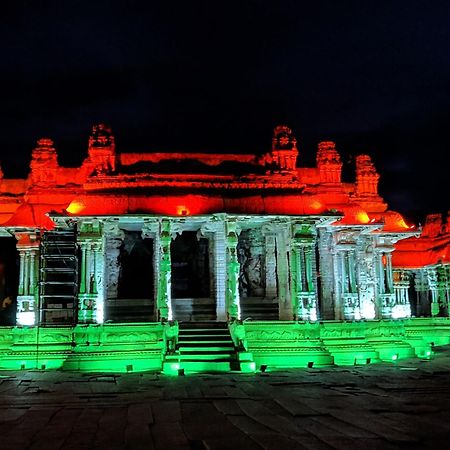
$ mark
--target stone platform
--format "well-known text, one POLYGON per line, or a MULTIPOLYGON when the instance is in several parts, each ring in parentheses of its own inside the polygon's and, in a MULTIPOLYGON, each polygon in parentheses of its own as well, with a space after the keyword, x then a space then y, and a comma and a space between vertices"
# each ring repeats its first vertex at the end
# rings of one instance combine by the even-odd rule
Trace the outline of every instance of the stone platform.
POLYGON ((151 373, 107 374, 86 374, 57 371, 0 371, 0 440, 2 450, 25 449, 65 450, 78 449, 241 449, 380 449, 429 449, 443 446, 450 436, 450 405, 447 398, 450 388, 450 345, 439 348, 430 360, 408 359, 401 361, 343 368, 300 369, 251 374, 194 375, 171 377, 151 373))

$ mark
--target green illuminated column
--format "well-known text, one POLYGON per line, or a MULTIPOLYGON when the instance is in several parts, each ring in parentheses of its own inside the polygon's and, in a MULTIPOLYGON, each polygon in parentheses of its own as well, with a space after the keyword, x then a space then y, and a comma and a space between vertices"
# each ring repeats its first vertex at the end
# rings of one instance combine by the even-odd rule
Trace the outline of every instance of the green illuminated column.
POLYGON ((237 249, 239 233, 236 221, 232 220, 228 220, 226 223, 226 266, 227 270, 226 279, 226 296, 227 314, 229 320, 240 319, 240 309, 239 286, 239 282, 240 266, 237 255, 237 249))
POLYGON ((158 272, 157 299, 156 303, 159 319, 163 321, 168 320, 173 320, 173 316, 171 294, 171 222, 167 219, 161 219, 159 233, 154 241, 158 256, 158 266, 155 268, 158 272))
POLYGON ((317 320, 317 305, 313 267, 314 238, 310 225, 298 224, 294 224, 292 233, 291 250, 291 294, 294 320, 317 320))

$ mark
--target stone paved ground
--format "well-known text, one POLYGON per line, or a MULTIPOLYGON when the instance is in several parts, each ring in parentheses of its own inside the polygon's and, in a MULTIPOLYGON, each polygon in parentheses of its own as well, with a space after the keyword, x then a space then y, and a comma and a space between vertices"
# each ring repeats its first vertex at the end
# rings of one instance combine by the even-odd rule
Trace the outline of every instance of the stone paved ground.
POLYGON ((133 374, 107 375, 33 371, 0 372, 0 449, 71 449, 247 449, 386 449, 450 448, 450 347, 440 349, 431 361, 408 360, 395 363, 341 368, 294 370, 253 375, 199 375, 172 377, 150 374, 133 374))

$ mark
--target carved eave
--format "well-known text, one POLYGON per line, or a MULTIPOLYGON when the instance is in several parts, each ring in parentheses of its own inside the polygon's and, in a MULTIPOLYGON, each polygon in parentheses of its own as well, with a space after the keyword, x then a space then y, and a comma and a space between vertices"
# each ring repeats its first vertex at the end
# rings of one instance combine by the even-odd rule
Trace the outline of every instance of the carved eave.
POLYGON ((399 231, 385 231, 381 230, 377 230, 372 233, 376 234, 378 236, 390 241, 393 244, 401 240, 413 237, 417 237, 416 238, 420 237, 421 232, 418 230, 406 230, 401 232, 399 231))
POLYGON ((193 174, 153 174, 137 173, 139 174, 127 175, 123 174, 115 175, 98 175, 90 177, 82 186, 87 191, 97 191, 106 190, 113 191, 141 189, 164 188, 173 188, 194 190, 197 189, 204 189, 209 191, 217 189, 222 190, 242 190, 281 189, 291 191, 302 191, 306 188, 306 184, 299 182, 298 179, 290 174, 279 174, 264 176, 253 175, 251 174, 243 176, 225 175, 193 174))
POLYGON ((56 213, 47 213, 46 215, 54 222, 56 226, 60 228, 67 229, 71 228, 74 222, 76 222, 75 218, 70 216, 56 213))
POLYGON ((10 228, 0 227, 0 237, 10 237, 14 236, 14 233, 10 228))

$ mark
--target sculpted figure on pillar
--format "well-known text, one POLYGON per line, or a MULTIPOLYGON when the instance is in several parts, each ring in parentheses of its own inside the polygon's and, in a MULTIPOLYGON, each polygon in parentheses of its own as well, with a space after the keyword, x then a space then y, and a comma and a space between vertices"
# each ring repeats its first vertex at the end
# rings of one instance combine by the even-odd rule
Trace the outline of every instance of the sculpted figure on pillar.
POLYGON ((263 237, 261 232, 257 230, 242 231, 237 248, 238 250, 238 260, 240 264, 240 291, 243 296, 248 297, 259 297, 264 296, 265 290, 265 281, 263 277, 265 246, 263 241, 263 237))

